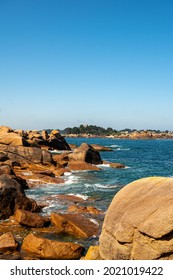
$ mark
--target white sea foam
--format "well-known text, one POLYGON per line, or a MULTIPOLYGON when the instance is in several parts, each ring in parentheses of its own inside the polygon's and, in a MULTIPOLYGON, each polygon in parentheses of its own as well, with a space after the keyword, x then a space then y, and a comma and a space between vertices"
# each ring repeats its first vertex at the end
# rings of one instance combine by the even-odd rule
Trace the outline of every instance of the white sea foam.
POLYGON ((68 193, 70 194, 66 194, 70 196, 74 196, 84 199, 82 200, 87 200, 89 198, 87 197, 89 196, 80 194, 68 193))
POLYGON ((108 162, 107 164, 105 163, 103 164, 96 165, 101 168, 106 167, 110 167, 110 164, 108 162))
POLYGON ((99 226, 99 224, 95 219, 91 218, 90 217, 90 221, 99 226))
POLYGON ((68 178, 65 182, 66 186, 67 185, 73 184, 78 182, 79 180, 77 176, 71 174, 71 175, 68 176, 67 178, 68 178))
MULTIPOLYGON (((49 150, 50 153, 55 154, 53 153, 58 154, 62 154, 66 152, 67 152, 67 150, 59 150, 53 149, 55 150, 49 150)), ((69 151, 68 152, 72 153, 72 151, 68 150, 69 151)))
POLYGON ((105 185, 97 183, 93 185, 97 188, 106 189, 113 189, 119 187, 116 185, 105 185))
POLYGON ((117 150, 122 151, 126 151, 131 149, 129 148, 117 148, 117 150))
POLYGON ((64 176, 68 176, 72 174, 72 172, 66 172, 65 171, 64 176))
POLYGON ((121 147, 118 145, 113 144, 113 145, 108 146, 114 148, 121 147))

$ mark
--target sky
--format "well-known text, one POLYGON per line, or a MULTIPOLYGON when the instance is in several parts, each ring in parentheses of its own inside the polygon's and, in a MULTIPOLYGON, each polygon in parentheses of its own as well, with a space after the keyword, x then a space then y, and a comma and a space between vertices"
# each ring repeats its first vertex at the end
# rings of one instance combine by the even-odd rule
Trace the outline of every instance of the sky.
POLYGON ((83 124, 90 124, 117 129, 129 128, 134 129, 148 129, 173 130, 173 0, 167 0, 20 0, 0 0, 0 125, 6 125, 16 129, 36 129, 55 128, 62 129, 83 124))

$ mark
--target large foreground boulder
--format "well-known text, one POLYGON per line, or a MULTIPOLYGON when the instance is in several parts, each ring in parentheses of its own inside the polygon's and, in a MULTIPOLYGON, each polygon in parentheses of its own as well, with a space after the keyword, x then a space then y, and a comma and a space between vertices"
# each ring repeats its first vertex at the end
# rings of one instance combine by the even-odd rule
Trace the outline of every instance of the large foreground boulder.
POLYGON ((100 237, 100 254, 103 259, 113 260, 130 259, 138 260, 173 259, 173 178, 155 177, 149 177, 130 183, 116 194, 106 214, 100 237))

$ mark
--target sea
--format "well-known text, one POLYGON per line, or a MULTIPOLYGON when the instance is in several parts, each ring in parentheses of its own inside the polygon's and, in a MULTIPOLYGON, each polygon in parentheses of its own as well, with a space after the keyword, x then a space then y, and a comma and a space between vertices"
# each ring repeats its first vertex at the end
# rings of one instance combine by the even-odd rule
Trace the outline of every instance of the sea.
POLYGON ((122 189, 126 185, 141 178, 153 176, 158 176, 173 177, 173 140, 169 139, 139 140, 100 138, 66 138, 66 141, 70 144, 75 144, 79 146, 82 143, 97 144, 111 148, 113 151, 105 151, 100 153, 102 160, 110 162, 116 162, 124 164, 126 168, 120 169, 111 168, 108 164, 100 164, 99 166, 101 170, 97 171, 77 171, 65 173, 63 177, 66 183, 56 185, 48 184, 26 190, 27 195, 45 206, 42 211, 42 215, 49 215, 53 212, 66 212, 70 204, 74 204, 74 202, 69 199, 61 199, 64 197, 76 197, 80 201, 75 203, 85 205, 92 205, 105 213, 116 193, 122 189))

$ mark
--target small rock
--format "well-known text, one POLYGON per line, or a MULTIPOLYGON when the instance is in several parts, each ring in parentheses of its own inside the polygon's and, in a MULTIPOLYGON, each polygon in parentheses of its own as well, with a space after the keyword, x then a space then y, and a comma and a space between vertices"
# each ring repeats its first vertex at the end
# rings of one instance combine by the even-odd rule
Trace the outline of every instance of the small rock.
POLYGON ((10 232, 9 232, 2 234, 0 237, 0 252, 1 252, 10 251, 8 250, 12 251, 16 250, 16 249, 18 245, 12 233, 10 232))

